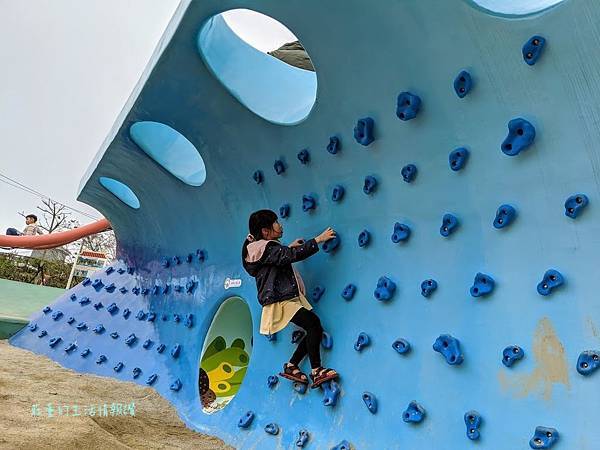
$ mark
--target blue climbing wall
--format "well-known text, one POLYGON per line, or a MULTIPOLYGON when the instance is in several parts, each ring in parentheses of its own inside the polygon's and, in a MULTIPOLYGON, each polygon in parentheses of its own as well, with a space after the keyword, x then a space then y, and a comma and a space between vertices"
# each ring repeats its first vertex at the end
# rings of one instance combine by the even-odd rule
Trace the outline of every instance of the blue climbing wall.
MULTIPOLYGON (((258 1, 206 0, 182 3, 143 76, 82 183, 80 198, 107 215, 117 234, 121 251, 112 273, 99 272, 86 286, 80 284, 31 318, 31 326, 12 338, 11 343, 49 356, 68 368, 151 385, 174 404, 183 420, 194 429, 219 436, 238 448, 292 448, 301 429, 309 431, 308 448, 331 448, 345 439, 358 449, 428 448, 465 449, 474 444, 487 449, 537 447, 600 449, 598 374, 579 374, 597 366, 598 354, 587 353, 578 366, 579 353, 600 348, 597 274, 600 251, 600 210, 596 207, 600 166, 600 58, 600 4, 594 0, 569 0, 528 15, 496 14, 465 0, 341 1, 258 1), (309 238, 331 225, 339 232, 340 245, 299 265, 310 293, 317 285, 326 289, 315 307, 334 345, 323 351, 325 363, 341 372, 337 405, 320 390, 299 394, 285 379, 269 388, 266 379, 278 372, 293 350, 291 327, 271 341, 258 334, 260 311, 253 282, 240 267, 240 250, 250 212, 262 208, 278 209, 289 203, 284 239, 309 238), (297 35, 313 60, 317 75, 317 101, 305 120, 297 120, 311 94, 310 73, 297 74, 299 109, 285 116, 286 90, 282 90, 280 107, 273 107, 258 55, 224 51, 211 70, 199 52, 200 29, 215 13, 247 6, 281 21, 297 35), (200 353, 213 316, 221 303, 234 295, 248 301, 255 331, 249 370, 238 394, 223 410, 209 415, 202 412, 198 384, 200 353), (160 140, 162 158, 150 157, 152 145, 129 131, 136 122, 159 122, 186 137, 160 140), (239 90, 252 85, 266 94, 252 97, 252 111, 237 100, 248 98, 239 90), (187 167, 190 143, 203 158, 202 168, 187 167), (110 177, 130 188, 111 193, 98 180, 110 177), (222 73, 230 88, 221 85, 218 70, 231 69, 238 60, 238 73, 222 73), (248 429, 237 426, 248 410, 255 417, 248 429), (326 150, 332 135, 340 139, 337 153, 326 150), (316 207, 303 212, 303 196, 314 199, 316 207), (306 148, 311 160, 303 165, 296 156, 306 148), (270 423, 280 426, 276 437, 263 430, 270 423), (358 246, 362 230, 369 231, 368 245, 358 246), (349 283, 356 285, 354 296, 341 294, 349 283), (273 164, 281 159, 285 171, 277 175, 273 164), (365 194, 365 177, 370 177, 371 194, 365 194), (252 178, 261 170, 261 184, 252 178), (51 348, 50 339, 62 338, 51 348)), ((212 36, 225 36, 224 22, 214 19, 212 36)), ((286 72, 269 58, 268 70, 286 72)))

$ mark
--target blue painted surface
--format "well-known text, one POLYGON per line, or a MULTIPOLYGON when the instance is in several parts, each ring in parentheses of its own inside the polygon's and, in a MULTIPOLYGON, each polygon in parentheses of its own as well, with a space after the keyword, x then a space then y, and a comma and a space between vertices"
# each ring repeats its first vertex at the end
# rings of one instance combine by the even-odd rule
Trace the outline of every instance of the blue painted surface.
POLYGON ((100 184, 113 194, 120 200, 127 205, 134 209, 138 209, 140 206, 139 200, 133 191, 126 185, 122 183, 117 180, 107 177, 99 177, 100 184))
MULTIPOLYGON (((600 167, 598 108, 600 101, 600 59, 593 57, 599 47, 600 4, 594 0, 568 0, 542 12, 517 19, 494 16, 465 0, 384 2, 332 1, 295 4, 273 0, 246 3, 286 24, 308 49, 319 75, 319 97, 309 116, 296 126, 278 126, 259 117, 233 97, 198 56, 196 41, 202 23, 222 10, 240 6, 232 1, 205 0, 182 5, 142 83, 83 183, 80 199, 99 209, 111 221, 120 243, 118 270, 135 267, 134 273, 96 273, 104 285, 116 284, 112 293, 79 284, 50 306, 65 313, 57 322, 40 311, 31 317, 37 331, 26 328, 11 339, 11 343, 47 355, 68 368, 143 384, 155 373, 154 388, 175 405, 183 420, 193 429, 217 435, 240 449, 292 448, 301 427, 311 433, 308 448, 330 448, 345 440, 360 449, 431 449, 432 436, 443 433, 445 449, 466 449, 464 412, 477 409, 485 418, 485 428, 477 444, 480 449, 526 448, 537 426, 555 427, 562 436, 553 448, 592 450, 600 446, 598 403, 588 400, 598 393, 598 373, 585 377, 576 372, 579 353, 599 347, 600 308, 595 282, 600 252, 600 210, 596 208, 600 167), (286 379, 270 391, 264 383, 292 354, 291 328, 272 341, 258 335, 260 312, 254 284, 240 268, 240 250, 251 211, 266 207, 276 210, 287 202, 293 209, 285 223, 285 239, 310 238, 330 225, 347 237, 336 253, 320 253, 299 265, 309 293, 317 285, 328 286, 315 309, 336 345, 322 353, 326 364, 339 370, 341 394, 335 407, 324 407, 322 391, 298 393, 286 379), (210 415, 203 413, 198 393, 198 364, 205 336, 219 304, 233 295, 247 300, 253 320, 254 344, 247 375, 238 393, 225 409, 210 415), (208 177, 201 187, 186 185, 158 165, 128 135, 132 123, 156 121, 175 129, 193 144, 204 160, 208 177), (500 151, 509 119, 522 116, 536 126, 535 144, 514 158, 500 151), (430 346, 441 333, 459 337, 465 360, 460 366, 450 366, 430 346), (97 183, 101 175, 121 180, 136 193, 142 206, 134 212, 97 183), (420 95, 423 103, 417 117, 403 123, 395 114, 397 95, 404 90, 420 95), (539 296, 535 287, 548 267, 559 267, 569 281, 549 297, 539 296), (549 40, 543 55, 533 67, 522 62, 521 45, 538 32, 549 40), (493 274, 497 284, 493 294, 484 300, 471 298, 468 291, 477 272, 493 274), (354 141, 353 130, 357 117, 373 117, 377 139, 366 148, 354 141), (512 204, 519 212, 519 219, 501 232, 490 224, 499 204, 512 204), (427 418, 417 426, 403 425, 400 415, 413 398, 427 408, 427 418), (512 341, 526 348, 527 356, 508 371, 498 356, 512 341), (575 221, 565 215, 564 199, 584 191, 590 203, 575 221), (459 70, 469 70, 478 86, 460 100, 451 85, 459 70), (390 225, 400 220, 414 230, 407 245, 390 245, 390 225), (468 164, 459 173, 449 170, 448 153, 464 145, 471 151, 468 164), (382 274, 397 284, 390 302, 377 302, 372 293, 382 274), (447 239, 438 235, 442 215, 448 211, 460 218, 460 228, 447 239), (440 286, 429 301, 422 298, 418 286, 426 278, 434 278, 440 286), (412 184, 404 183, 399 171, 409 160, 419 168, 419 175, 412 184), (372 338, 370 349, 359 353, 352 346, 361 330, 372 338), (378 191, 369 197, 361 191, 365 175, 379 179, 378 191), (400 356, 390 346, 400 335, 412 344, 412 351, 400 356), (378 414, 370 414, 361 398, 366 390, 378 398, 378 414), (128 317, 92 307, 98 302, 132 311, 128 317), (329 137, 336 135, 344 147, 333 157, 326 149, 329 137), (347 187, 343 201, 335 204, 329 196, 337 183, 347 187), (346 303, 339 294, 350 281, 358 288, 352 301, 346 303), (300 210, 304 193, 318 201, 318 207, 303 214, 300 210), (284 176, 277 176, 271 167, 279 157, 290 163, 284 176), (256 416, 248 429, 238 428, 239 419, 252 410, 256 416), (355 238, 367 228, 371 235, 369 246, 360 248, 355 238), (303 166, 295 156, 303 148, 311 149, 311 162, 303 166), (278 436, 268 436, 263 429, 270 422, 280 425, 278 436), (134 318, 139 311, 157 313, 154 322, 134 318), (198 282, 192 293, 174 289, 191 281, 198 282), (160 260, 178 255, 182 262, 163 267, 160 260), (256 185, 251 174, 262 169, 264 182, 256 185), (133 332, 139 339, 131 348, 123 340, 133 332), (195 314, 193 327, 184 326, 184 314, 195 314), (101 322, 107 331, 99 335, 91 331, 101 322), (179 342, 180 356, 174 359, 169 352, 179 342), (195 255, 199 247, 208 251, 201 262, 195 255), (63 339, 54 349, 47 345, 55 336, 63 339), (77 351, 65 352, 64 347, 76 340, 77 351), (178 378, 182 383, 178 392, 169 388, 178 378), (142 345, 148 338, 155 343, 146 350, 142 345), (242 280, 236 288, 225 280, 242 280), (108 361, 94 364, 102 353, 108 361)), ((246 80, 247 71, 230 75, 246 80)))

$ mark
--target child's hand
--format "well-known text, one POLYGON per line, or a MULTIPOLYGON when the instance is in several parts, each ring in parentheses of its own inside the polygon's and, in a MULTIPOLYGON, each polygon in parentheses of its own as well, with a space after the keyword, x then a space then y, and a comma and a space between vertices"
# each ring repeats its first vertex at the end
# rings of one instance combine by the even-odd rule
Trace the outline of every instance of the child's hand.
POLYGON ((303 239, 299 238, 290 243, 289 246, 290 248, 297 247, 303 245, 305 241, 303 239))
POLYGON ((330 227, 329 227, 314 239, 317 241, 315 242, 320 243, 325 242, 335 237, 336 236, 336 232, 330 227))

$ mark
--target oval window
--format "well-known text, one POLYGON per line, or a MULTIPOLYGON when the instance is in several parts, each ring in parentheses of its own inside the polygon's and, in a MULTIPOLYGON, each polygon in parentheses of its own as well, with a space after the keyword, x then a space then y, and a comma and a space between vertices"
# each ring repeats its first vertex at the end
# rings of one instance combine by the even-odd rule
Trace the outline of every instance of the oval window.
POLYGON ((309 56, 295 36, 284 25, 265 15, 246 9, 235 9, 216 15, 207 20, 199 31, 197 42, 199 53, 213 74, 235 98, 257 115, 273 123, 284 125, 294 125, 305 119, 309 114, 315 103, 317 90, 317 76, 309 56), (254 47, 261 46, 266 50, 264 42, 256 41, 251 44, 236 34, 228 23, 235 24, 236 17, 238 25, 236 29, 243 36, 243 24, 251 28, 271 31, 271 36, 279 35, 281 39, 278 43, 274 37, 269 38, 274 46, 268 54, 254 47))
POLYGON ((99 183, 116 197, 124 203, 130 207, 134 209, 139 209, 140 205, 139 199, 131 189, 125 184, 119 181, 112 178, 106 177, 99 177, 99 183))
POLYGON ((199 186, 203 184, 206 178, 206 170, 204 162, 196 147, 183 135, 167 125, 158 122, 145 121, 137 122, 131 126, 129 132, 132 139, 144 152, 171 174, 188 185, 199 186))
POLYGON ((206 336, 201 354, 198 380, 200 399, 203 412, 211 414, 224 408, 237 394, 245 377, 252 350, 252 322, 250 310, 245 302, 240 297, 232 297, 223 302, 217 311, 206 336))
POLYGON ((467 0, 487 11, 501 15, 512 16, 521 16, 543 11, 560 3, 565 0, 467 0))

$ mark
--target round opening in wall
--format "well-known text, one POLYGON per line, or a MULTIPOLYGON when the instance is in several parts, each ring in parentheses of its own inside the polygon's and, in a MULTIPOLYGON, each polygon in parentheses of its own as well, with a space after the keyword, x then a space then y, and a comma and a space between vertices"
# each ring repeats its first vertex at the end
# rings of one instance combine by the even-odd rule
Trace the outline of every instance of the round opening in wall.
POLYGON ((112 178, 106 177, 99 177, 99 183, 116 197, 128 206, 134 209, 139 209, 140 205, 139 199, 131 189, 125 184, 119 181, 112 178))
POLYGON ((236 99, 257 115, 271 122, 282 125, 295 125, 307 117, 315 104, 317 89, 317 76, 309 56, 294 34, 282 24, 271 18, 257 12, 245 9, 235 9, 213 16, 204 23, 199 32, 197 40, 198 51, 211 72, 236 99), (259 40, 256 32, 252 41, 246 36, 244 26, 262 30, 260 36, 269 35, 267 42, 259 40))
POLYGON ((235 396, 238 392, 245 376, 252 351, 252 322, 250 310, 245 302, 240 297, 233 297, 224 301, 216 312, 205 339, 199 363, 199 393, 203 412, 211 414, 223 409, 235 396))

